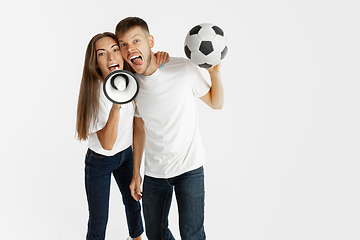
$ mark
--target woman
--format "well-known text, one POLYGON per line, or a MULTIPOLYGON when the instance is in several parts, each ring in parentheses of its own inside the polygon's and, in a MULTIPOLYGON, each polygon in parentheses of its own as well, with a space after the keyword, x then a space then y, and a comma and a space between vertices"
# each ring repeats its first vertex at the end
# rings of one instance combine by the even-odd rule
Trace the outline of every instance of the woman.
MULTIPOLYGON (((113 70, 117 68, 130 70, 130 68, 121 56, 117 39, 115 35, 111 33, 105 32, 106 33, 96 35, 90 40, 86 52, 77 110, 77 122, 76 124, 77 136, 79 140, 88 140, 88 149, 85 160, 85 183, 89 212, 87 239, 104 239, 108 217, 109 200, 111 173, 113 174, 121 193, 125 209, 129 233, 130 237, 134 239, 141 239, 141 235, 144 231, 141 216, 141 210, 140 203, 134 200, 131 195, 129 187, 132 177, 133 166, 132 143, 132 137, 133 131, 132 126, 134 114, 134 104, 130 103, 121 105, 111 103, 105 96, 103 90, 103 83, 107 75, 113 70)), ((159 66, 165 63, 164 58, 168 59, 168 53, 156 53, 160 62, 159 66)))

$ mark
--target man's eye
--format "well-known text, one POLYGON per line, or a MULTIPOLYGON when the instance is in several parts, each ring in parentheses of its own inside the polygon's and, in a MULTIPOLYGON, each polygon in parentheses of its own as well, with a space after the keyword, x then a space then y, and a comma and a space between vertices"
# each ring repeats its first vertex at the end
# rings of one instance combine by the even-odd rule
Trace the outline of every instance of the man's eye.
POLYGON ((138 43, 140 41, 138 40, 134 40, 135 43, 138 43))
POLYGON ((125 47, 127 45, 125 44, 121 44, 120 47, 125 47))

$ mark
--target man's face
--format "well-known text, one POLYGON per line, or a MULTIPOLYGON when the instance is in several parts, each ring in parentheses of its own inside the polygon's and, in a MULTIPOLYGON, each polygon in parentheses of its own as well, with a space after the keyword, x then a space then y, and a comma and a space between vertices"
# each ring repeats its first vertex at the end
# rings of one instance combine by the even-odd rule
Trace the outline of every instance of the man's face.
POLYGON ((101 71, 103 79, 104 80, 108 74, 112 71, 117 67, 121 69, 123 68, 123 59, 121 55, 119 47, 117 43, 113 38, 109 37, 106 37, 99 39, 95 44, 97 67, 99 67, 101 71))
POLYGON ((145 34, 140 27, 134 27, 123 34, 118 36, 121 53, 124 59, 129 63, 136 73, 141 74, 145 74, 148 69, 150 65, 152 56, 151 53, 151 49, 153 46, 154 41, 152 36, 145 34))

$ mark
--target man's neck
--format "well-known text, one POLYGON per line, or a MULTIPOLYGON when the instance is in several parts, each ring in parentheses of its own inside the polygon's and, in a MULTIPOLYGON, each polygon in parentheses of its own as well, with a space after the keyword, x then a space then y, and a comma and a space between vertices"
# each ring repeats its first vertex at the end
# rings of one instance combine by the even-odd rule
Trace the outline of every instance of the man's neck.
POLYGON ((151 61, 149 67, 147 69, 142 75, 146 76, 150 76, 157 70, 157 66, 156 61, 157 59, 154 53, 152 51, 151 54, 151 61))

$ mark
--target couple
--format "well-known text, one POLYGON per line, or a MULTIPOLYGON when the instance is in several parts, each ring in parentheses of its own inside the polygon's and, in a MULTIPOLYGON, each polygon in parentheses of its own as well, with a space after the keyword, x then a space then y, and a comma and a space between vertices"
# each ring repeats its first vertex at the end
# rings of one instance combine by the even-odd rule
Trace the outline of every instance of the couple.
POLYGON ((146 233, 149 240, 174 239, 168 227, 168 215, 174 189, 179 211, 179 226, 182 239, 205 239, 204 224, 204 176, 203 165, 206 160, 198 126, 195 96, 199 98, 213 109, 221 109, 223 104, 223 89, 220 77, 220 65, 207 69, 210 75, 212 86, 207 84, 198 67, 183 58, 169 58, 167 53, 159 52, 155 54, 150 50, 154 45, 154 40, 145 21, 135 16, 121 20, 116 27, 115 35, 111 33, 99 34, 93 37, 87 47, 79 96, 76 127, 79 140, 88 140, 88 149, 85 160, 85 185, 89 210, 89 215, 87 239, 104 239, 108 215, 110 183, 110 177, 112 172, 122 194, 127 219, 129 235, 134 239, 141 239, 143 227, 139 200, 142 199, 146 233), (102 86, 104 79, 116 67, 135 72, 139 80, 140 90, 135 102, 121 105, 113 104, 105 97, 102 86), (145 148, 145 170, 142 193, 140 188, 141 184, 140 168, 145 148))

